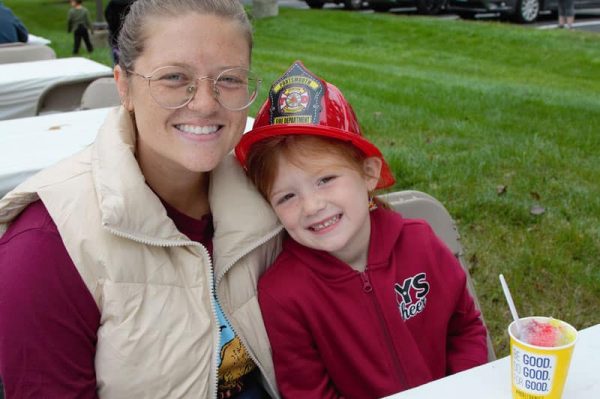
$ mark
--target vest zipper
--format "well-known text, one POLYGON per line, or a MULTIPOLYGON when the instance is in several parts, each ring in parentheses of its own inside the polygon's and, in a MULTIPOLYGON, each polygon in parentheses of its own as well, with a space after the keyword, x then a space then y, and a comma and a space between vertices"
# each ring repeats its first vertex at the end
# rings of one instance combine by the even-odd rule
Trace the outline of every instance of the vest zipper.
POLYGON ((203 247, 199 243, 188 240, 152 240, 141 238, 131 234, 123 232, 107 226, 106 224, 103 224, 103 227, 112 234, 119 237, 124 238, 146 245, 165 247, 188 246, 192 246, 203 247))
POLYGON ((219 319, 217 314, 216 303, 215 281, 214 278, 213 263, 207 249, 200 244, 198 244, 201 248, 209 264, 209 275, 211 284, 210 285, 210 298, 211 308, 214 320, 215 330, 213 335, 214 339, 213 344, 213 360, 211 370, 212 388, 213 398, 217 399, 218 395, 218 354, 220 351, 220 344, 221 340, 220 337, 221 333, 220 332, 219 319))
POLYGON ((381 330, 383 331, 385 341, 391 355, 394 368, 397 379, 403 389, 407 389, 408 387, 405 374, 395 348, 381 308, 374 294, 374 289, 370 281, 367 267, 363 272, 359 272, 363 285, 363 291, 371 298, 375 312, 379 321, 381 330))
POLYGON ((148 240, 142 239, 133 235, 116 230, 105 225, 104 227, 111 233, 117 236, 147 245, 163 247, 192 246, 198 248, 203 253, 204 257, 208 264, 208 270, 210 286, 209 298, 215 327, 213 333, 213 349, 212 364, 210 373, 212 393, 212 398, 217 399, 218 393, 218 376, 217 355, 220 349, 220 335, 218 319, 215 300, 215 283, 212 259, 206 248, 202 244, 188 240, 179 240, 175 241, 171 240, 148 240))

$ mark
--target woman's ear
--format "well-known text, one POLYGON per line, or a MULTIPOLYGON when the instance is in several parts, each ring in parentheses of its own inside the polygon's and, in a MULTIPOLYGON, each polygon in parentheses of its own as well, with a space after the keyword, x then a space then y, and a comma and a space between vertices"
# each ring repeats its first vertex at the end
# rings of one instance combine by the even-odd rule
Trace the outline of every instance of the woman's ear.
POLYGON ((363 162, 363 171, 365 176, 365 180, 369 191, 373 191, 376 187, 379 181, 383 163, 380 157, 368 157, 363 162))
POLYGON ((129 111, 133 111, 133 105, 130 99, 129 94, 129 81, 127 75, 121 68, 119 65, 115 65, 113 72, 117 88, 121 101, 122 105, 129 111))

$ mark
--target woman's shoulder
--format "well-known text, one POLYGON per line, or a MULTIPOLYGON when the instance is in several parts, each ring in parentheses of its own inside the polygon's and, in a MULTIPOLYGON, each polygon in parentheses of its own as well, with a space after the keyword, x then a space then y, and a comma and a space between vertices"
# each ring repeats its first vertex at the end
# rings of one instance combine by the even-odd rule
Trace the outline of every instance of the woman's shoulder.
POLYGON ((24 235, 28 237, 27 240, 32 239, 37 236, 40 237, 54 234, 58 235, 58 230, 51 217, 47 209, 41 200, 37 200, 29 205, 14 219, 5 233, 0 239, 0 245, 5 244, 24 235))
POLYGON ((44 280, 44 276, 51 278, 66 265, 71 265, 70 269, 75 270, 71 260, 61 238, 57 228, 42 201, 38 200, 25 208, 12 222, 5 233, 0 239, 0 271, 3 279, 7 279, 24 286, 44 280))

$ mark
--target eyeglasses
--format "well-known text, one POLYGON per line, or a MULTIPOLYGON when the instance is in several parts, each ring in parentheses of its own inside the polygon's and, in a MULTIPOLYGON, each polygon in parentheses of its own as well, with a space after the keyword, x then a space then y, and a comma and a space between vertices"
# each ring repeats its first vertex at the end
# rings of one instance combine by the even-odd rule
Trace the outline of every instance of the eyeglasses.
POLYGON ((198 89, 199 82, 203 80, 212 81, 212 88, 213 96, 224 108, 234 111, 242 110, 250 106, 256 98, 261 82, 251 71, 241 67, 226 69, 219 73, 215 79, 208 76, 196 77, 193 72, 186 68, 177 66, 165 66, 154 70, 148 77, 133 71, 129 72, 148 81, 151 97, 162 107, 168 109, 178 109, 187 105, 194 97, 198 89))

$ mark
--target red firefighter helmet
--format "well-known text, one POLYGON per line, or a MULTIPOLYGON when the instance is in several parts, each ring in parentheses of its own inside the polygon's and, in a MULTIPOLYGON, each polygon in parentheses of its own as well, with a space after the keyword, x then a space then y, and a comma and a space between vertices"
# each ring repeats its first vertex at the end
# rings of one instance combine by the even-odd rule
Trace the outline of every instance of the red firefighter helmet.
POLYGON ((243 135, 241 140, 235 149, 235 153, 242 166, 246 168, 247 155, 254 143, 276 136, 285 135, 312 135, 323 136, 341 140, 352 144, 368 157, 374 156, 380 158, 383 164, 380 178, 376 189, 385 188, 394 184, 395 180, 387 163, 378 148, 362 136, 361 130, 357 119, 351 106, 337 87, 321 79, 305 68, 301 61, 296 61, 271 87, 268 98, 261 107, 256 117, 252 130, 243 135))

